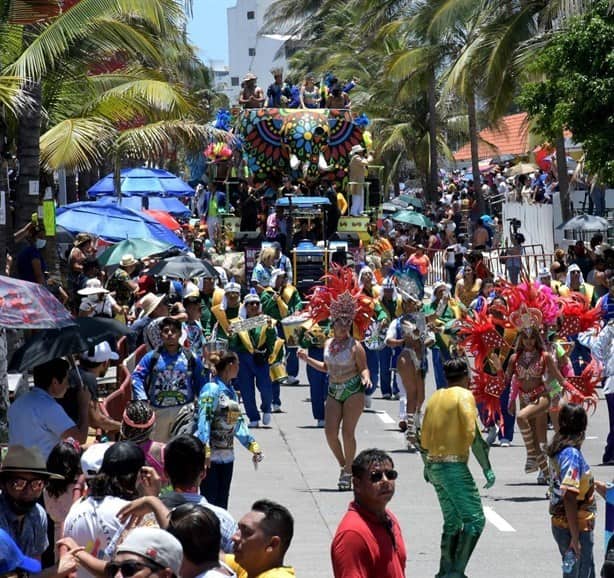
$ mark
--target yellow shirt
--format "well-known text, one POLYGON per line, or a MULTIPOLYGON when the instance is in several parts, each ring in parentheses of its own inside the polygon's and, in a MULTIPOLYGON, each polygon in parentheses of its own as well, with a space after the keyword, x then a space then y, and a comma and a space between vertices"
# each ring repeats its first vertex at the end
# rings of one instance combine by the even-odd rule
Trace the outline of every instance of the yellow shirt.
POLYGON ((430 457, 455 456, 468 459, 469 450, 474 440, 476 423, 478 413, 473 394, 467 389, 455 386, 436 391, 427 402, 421 432, 421 446, 427 450, 430 457))
MULTIPOLYGON (((270 569, 253 577, 249 577, 250 578, 291 578, 295 577, 295 573, 294 568, 287 566, 283 566, 270 569)), ((248 578, 247 571, 236 562, 233 554, 227 554, 225 557, 225 562, 236 574, 237 578, 248 578)))

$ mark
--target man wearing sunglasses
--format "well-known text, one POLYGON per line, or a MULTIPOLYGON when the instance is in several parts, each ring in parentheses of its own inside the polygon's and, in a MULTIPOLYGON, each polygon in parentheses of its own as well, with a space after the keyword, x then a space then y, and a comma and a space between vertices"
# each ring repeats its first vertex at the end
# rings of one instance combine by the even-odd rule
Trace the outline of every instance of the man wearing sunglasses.
POLYGON ((487 482, 484 488, 490 488, 496 481, 488 457, 489 446, 482 438, 477 420, 478 413, 473 395, 469 389, 469 370, 465 358, 452 358, 444 363, 444 371, 448 387, 435 392, 427 403, 420 436, 425 469, 424 478, 434 485, 441 507, 444 521, 441 543, 440 569, 436 577, 464 577, 466 566, 484 528, 485 520, 481 500, 475 482, 467 465, 470 447, 481 466, 487 482))
POLYGON ((183 559, 183 552, 181 544, 174 536, 164 530, 157 528, 142 527, 133 529, 118 548, 114 557, 106 566, 105 571, 107 578, 123 577, 128 578, 148 578, 156 576, 162 578, 175 578, 179 576, 183 559))
POLYGON ((405 578, 406 550, 400 526, 397 519, 386 507, 395 493, 395 485, 398 473, 394 468, 393 459, 385 452, 378 449, 369 449, 361 452, 352 463, 352 483, 354 498, 338 527, 331 546, 331 555, 335 578, 405 578))

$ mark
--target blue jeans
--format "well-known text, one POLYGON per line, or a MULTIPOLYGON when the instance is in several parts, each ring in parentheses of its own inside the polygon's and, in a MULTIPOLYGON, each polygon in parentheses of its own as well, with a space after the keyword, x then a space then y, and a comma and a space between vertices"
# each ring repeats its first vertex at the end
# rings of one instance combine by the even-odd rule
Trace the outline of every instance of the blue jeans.
MULTIPOLYGON (((317 370, 307 365, 307 376, 310 387, 310 394, 312 413, 315 420, 323 420, 325 416, 325 402, 328 390, 328 374, 317 370)), ((319 361, 323 361, 323 348, 312 347, 308 349, 308 356, 319 361)))
MULTIPOLYGON (((596 578, 593 556, 593 548, 594 542, 593 531, 585 531, 579 533, 579 539, 581 550, 580 556, 575 565, 571 573, 562 573, 563 578, 596 578)), ((562 558, 569 548, 571 537, 569 530, 552 526, 552 533, 557 543, 562 558)))
POLYGON ((365 347, 366 356, 367 362, 367 366, 369 370, 372 387, 366 390, 365 393, 367 395, 372 395, 376 391, 379 379, 380 371, 380 351, 370 350, 365 347))
POLYGON ((380 383, 382 395, 391 395, 396 392, 392 391, 394 386, 392 383, 391 363, 393 355, 393 350, 389 347, 385 347, 379 352, 380 364, 380 383))
POLYGON ((500 430, 499 435, 499 440, 505 439, 510 442, 513 440, 516 417, 508 412, 508 406, 511 386, 508 386, 503 392, 500 397, 500 406, 504 424, 503 430, 500 430))
POLYGON ((201 495, 205 496, 208 502, 216 506, 227 509, 231 482, 233 474, 234 461, 226 463, 211 462, 206 478, 201 482, 200 491, 201 495))
POLYGON ((238 352, 240 362, 238 378, 238 384, 249 421, 260 421, 260 416, 256 401, 256 396, 255 391, 257 386, 260 393, 261 401, 260 409, 265 413, 270 413, 273 395, 272 390, 272 383, 269 374, 269 364, 257 365, 254 361, 254 356, 246 352, 238 352))
POLYGON ((449 359, 449 355, 446 351, 442 351, 439 347, 435 347, 431 349, 432 355, 432 359, 436 388, 441 389, 447 387, 447 382, 443 368, 443 362, 449 359))

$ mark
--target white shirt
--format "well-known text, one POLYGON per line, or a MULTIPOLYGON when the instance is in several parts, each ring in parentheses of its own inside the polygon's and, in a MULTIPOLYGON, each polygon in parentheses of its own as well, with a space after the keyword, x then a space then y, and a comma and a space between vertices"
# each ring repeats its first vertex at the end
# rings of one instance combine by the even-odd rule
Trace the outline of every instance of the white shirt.
POLYGON ((21 445, 27 447, 38 447, 45 461, 54 447, 61 441, 63 433, 76 426, 75 422, 67 415, 65 411, 48 392, 35 386, 28 392, 18 397, 8 409, 9 435, 9 445, 21 445))
MULTIPOLYGON (((95 500, 91 497, 79 500, 73 504, 66 518, 64 525, 64 536, 73 538, 77 544, 84 547, 85 551, 91 554, 100 560, 110 560, 114 553, 113 543, 116 548, 124 528, 117 517, 118 511, 130 501, 108 495, 102 500, 95 500)), ((77 573, 77 578, 90 578, 90 574, 79 566, 77 573)))

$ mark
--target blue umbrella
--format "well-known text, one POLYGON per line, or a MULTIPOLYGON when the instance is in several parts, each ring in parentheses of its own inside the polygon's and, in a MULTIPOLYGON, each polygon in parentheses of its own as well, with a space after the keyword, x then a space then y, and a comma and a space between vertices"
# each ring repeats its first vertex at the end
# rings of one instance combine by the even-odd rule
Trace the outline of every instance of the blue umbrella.
MULTIPOLYGON (((194 196, 195 190, 177 176, 167 171, 160 169, 135 168, 121 170, 121 195, 132 196, 166 195, 175 196, 194 196)), ((114 174, 110 173, 87 190, 89 197, 115 194, 114 181, 114 174)))
POLYGON ((146 214, 111 204, 106 205, 93 202, 76 202, 57 209, 56 214, 56 224, 72 232, 86 232, 111 241, 119 241, 130 238, 153 239, 171 244, 181 249, 187 248, 184 242, 158 221, 146 214))
MULTIPOLYGON (((153 196, 145 198, 149 209, 164 211, 176 217, 184 218, 188 218, 192 215, 190 209, 183 204, 180 200, 174 197, 158 197, 153 196)), ((119 197, 106 196, 97 197, 96 203, 102 205, 115 205, 119 206, 140 212, 142 210, 144 197, 122 197, 120 202, 119 197)))

